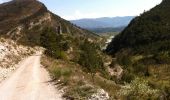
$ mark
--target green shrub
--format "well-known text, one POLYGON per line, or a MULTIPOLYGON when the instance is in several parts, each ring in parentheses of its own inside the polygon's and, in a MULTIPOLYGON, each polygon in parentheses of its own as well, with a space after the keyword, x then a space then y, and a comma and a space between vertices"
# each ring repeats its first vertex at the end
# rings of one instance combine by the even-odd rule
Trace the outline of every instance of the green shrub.
POLYGON ((130 54, 131 50, 125 50, 125 51, 117 53, 116 55, 117 61, 120 65, 125 66, 131 66, 132 64, 131 58, 130 54))
POLYGON ((67 60, 67 57, 65 52, 64 51, 56 50, 54 56, 54 57, 58 59, 62 59, 67 60))
POLYGON ((143 63, 137 62, 134 64, 133 65, 133 72, 136 74, 140 75, 149 76, 148 65, 144 65, 143 63))
POLYGON ((50 70, 52 74, 52 76, 54 79, 58 79, 62 76, 61 69, 57 67, 55 68, 53 68, 50 70))
POLYGON ((78 63, 83 66, 86 71, 92 74, 93 72, 93 74, 97 72, 95 71, 105 70, 103 66, 103 60, 99 53, 97 52, 96 45, 87 41, 86 39, 83 44, 82 44, 80 48, 81 48, 80 59, 79 57, 78 63))
POLYGON ((132 75, 134 74, 127 72, 129 71, 124 71, 123 75, 122 76, 121 80, 126 82, 129 83, 134 79, 135 75, 132 75))
POLYGON ((148 81, 145 80, 141 78, 135 78, 130 84, 126 84, 126 85, 122 87, 118 93, 119 96, 124 96, 126 98, 130 100, 143 100, 154 99, 152 100, 158 99, 159 95, 159 91, 155 89, 150 88, 149 84, 148 86, 148 81))
POLYGON ((42 46, 46 48, 46 49, 45 53, 52 57, 59 59, 67 59, 67 57, 64 51, 66 51, 69 47, 69 46, 66 41, 64 44, 63 41, 65 41, 62 35, 57 34, 54 29, 46 27, 42 32, 40 39, 41 43, 42 46))
POLYGON ((68 42, 64 42, 62 45, 62 49, 65 51, 67 51, 70 47, 68 42))
POLYGON ((65 52, 63 51, 61 51, 60 54, 59 58, 62 59, 67 60, 67 56, 65 52))
POLYGON ((88 100, 86 99, 92 95, 92 94, 96 92, 96 91, 92 86, 84 85, 77 85, 73 87, 64 94, 64 97, 68 99, 73 98, 70 100, 88 100))
POLYGON ((168 63, 169 65, 170 61, 170 56, 169 52, 162 52, 158 54, 155 56, 155 57, 157 61, 161 64, 162 63, 168 63))
POLYGON ((51 73, 53 78, 56 79, 62 78, 63 80, 64 81, 68 79, 69 79, 70 75, 71 77, 72 71, 72 70, 68 68, 62 68, 53 66, 50 70, 51 73))

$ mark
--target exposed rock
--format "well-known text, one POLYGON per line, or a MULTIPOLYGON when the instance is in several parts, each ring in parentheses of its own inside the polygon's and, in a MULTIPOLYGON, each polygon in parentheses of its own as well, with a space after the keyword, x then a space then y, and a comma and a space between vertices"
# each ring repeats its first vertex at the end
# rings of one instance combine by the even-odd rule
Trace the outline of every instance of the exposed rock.
POLYGON ((87 100, 109 100, 110 97, 109 96, 107 92, 102 89, 98 89, 97 91, 98 92, 94 94, 87 100))
POLYGON ((50 13, 45 13, 42 17, 41 15, 38 21, 30 22, 29 29, 29 30, 36 26, 43 24, 43 22, 47 21, 51 21, 51 17, 50 13))
POLYGON ((40 51, 41 48, 37 47, 32 48, 30 47, 17 44, 16 42, 10 39, 8 39, 0 38, 0 82, 4 79, 9 75, 10 75, 11 72, 16 69, 16 64, 24 58, 36 52, 36 51, 40 51))
POLYGON ((123 71, 123 70, 120 65, 117 64, 113 67, 115 68, 112 68, 108 67, 108 72, 109 72, 111 76, 116 76, 118 80, 119 79, 122 77, 123 71))

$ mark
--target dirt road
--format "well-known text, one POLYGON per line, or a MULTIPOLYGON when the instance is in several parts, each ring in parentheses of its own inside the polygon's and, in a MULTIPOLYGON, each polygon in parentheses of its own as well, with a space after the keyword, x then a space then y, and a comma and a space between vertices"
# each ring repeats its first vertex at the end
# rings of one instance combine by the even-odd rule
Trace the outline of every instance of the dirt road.
POLYGON ((40 65, 40 56, 31 56, 23 61, 18 65, 18 69, 7 79, 0 84, 0 100, 63 100, 61 99, 61 95, 59 92, 57 93, 56 89, 49 83, 50 79, 48 72, 43 68, 40 65))

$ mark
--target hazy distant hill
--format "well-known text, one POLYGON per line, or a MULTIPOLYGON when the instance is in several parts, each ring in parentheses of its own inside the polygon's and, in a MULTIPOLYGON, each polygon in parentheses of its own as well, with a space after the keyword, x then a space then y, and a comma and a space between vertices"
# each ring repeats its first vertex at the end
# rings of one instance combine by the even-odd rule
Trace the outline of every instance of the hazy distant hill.
POLYGON ((111 18, 107 17, 92 19, 85 19, 75 20, 71 20, 72 23, 83 28, 88 29, 95 32, 105 32, 109 31, 107 32, 114 31, 120 31, 125 28, 134 17, 135 16, 127 16, 123 17, 115 17, 111 18), (99 31, 101 29, 104 31, 99 31))

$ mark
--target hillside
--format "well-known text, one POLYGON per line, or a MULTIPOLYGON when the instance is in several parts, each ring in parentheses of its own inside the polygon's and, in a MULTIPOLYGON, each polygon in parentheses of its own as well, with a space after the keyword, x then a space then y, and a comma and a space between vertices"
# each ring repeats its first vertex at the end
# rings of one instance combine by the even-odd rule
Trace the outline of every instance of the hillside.
POLYGON ((115 17, 111 18, 107 17, 92 19, 83 19, 75 20, 71 20, 72 23, 78 26, 92 31, 97 33, 108 32, 112 32, 119 31, 119 32, 126 27, 129 23, 134 17, 135 16, 127 16, 123 17, 115 17))
POLYGON ((169 45, 170 39, 170 29, 169 31, 170 25, 169 26, 170 21, 169 19, 170 13, 169 11, 170 7, 170 3, 168 0, 164 0, 162 3, 154 8, 147 12, 144 12, 141 16, 137 17, 131 21, 131 22, 124 30, 120 35, 116 36, 114 40, 112 42, 108 47, 107 52, 111 54, 114 54, 122 49, 132 49, 132 50, 137 52, 146 53, 145 51, 149 52, 147 53, 151 53, 158 52, 167 51, 170 49, 168 43, 169 45), (137 49, 138 51, 135 50, 137 49))
POLYGON ((170 99, 170 64, 170 18, 169 20, 170 14, 170 1, 168 0, 163 0, 160 4, 156 6, 149 11, 145 12, 139 16, 133 19, 129 25, 119 34, 116 36, 108 46, 105 52, 113 56, 114 57, 113 64, 116 62, 117 63, 123 66, 124 73, 121 79, 121 81, 131 83, 129 84, 125 84, 125 86, 121 91, 123 98, 134 99, 134 100, 138 99, 142 100, 151 99, 155 100, 158 99, 164 99, 162 100, 170 99), (145 92, 139 91, 141 90, 145 90, 143 86, 142 88, 141 82, 143 82, 148 85, 147 89, 156 89, 151 92, 151 90, 149 95, 145 92), (126 85, 132 87, 130 88, 126 87, 126 85), (133 85, 135 87, 132 89, 133 85), (157 96, 155 95, 153 94, 157 94, 157 96))
POLYGON ((60 33, 71 35, 74 37, 85 37, 83 36, 90 38, 97 38, 98 36, 90 32, 79 28, 73 25, 69 22, 63 19, 47 10, 47 9, 44 4, 40 3, 39 1, 33 0, 13 0, 13 1, 5 3, 0 5, 0 35, 6 36, 18 41, 28 43, 32 43, 39 44, 40 33, 45 26, 51 27, 60 33))

